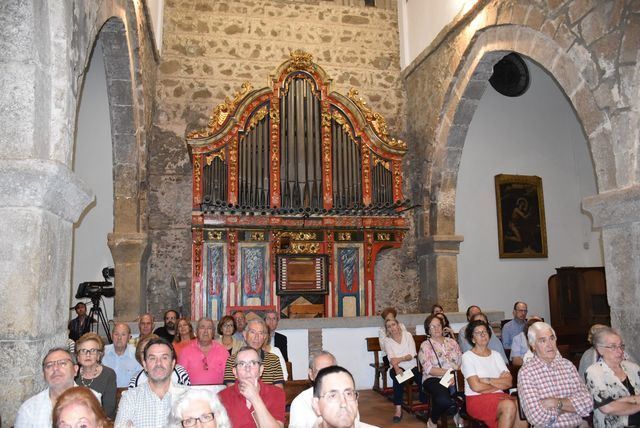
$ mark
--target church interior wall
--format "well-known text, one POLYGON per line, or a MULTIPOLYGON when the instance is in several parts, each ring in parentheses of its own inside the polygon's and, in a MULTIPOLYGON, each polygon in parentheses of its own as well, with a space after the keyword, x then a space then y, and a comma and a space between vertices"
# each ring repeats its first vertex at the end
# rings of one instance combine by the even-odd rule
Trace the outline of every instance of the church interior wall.
MULTIPOLYGON (((265 87, 268 77, 289 55, 290 51, 302 49, 312 54, 315 60, 333 79, 332 89, 344 94, 352 87, 357 88, 364 99, 387 119, 392 134, 397 134, 403 129, 404 99, 399 74, 399 45, 397 29, 397 6, 394 1, 378 2, 376 7, 365 7, 363 2, 265 1, 169 2, 165 3, 163 53, 159 68, 153 136, 149 152, 149 225, 151 251, 148 268, 149 309, 159 315, 168 307, 178 307, 178 291, 169 286, 172 275, 179 281, 190 283, 191 251, 191 167, 184 142, 185 133, 205 125, 212 108, 239 89, 243 82, 248 81, 256 88, 265 87)), ((401 299, 389 301, 395 294, 381 294, 377 306, 396 304, 407 305, 406 311, 415 310, 418 297, 415 274, 411 275, 411 257, 403 257, 396 251, 386 255, 386 266, 378 284, 400 288, 401 299), (407 280, 397 285, 392 274, 404 269, 407 280)), ((190 302, 189 289, 182 300, 190 302)), ((182 307, 187 314, 190 308, 182 307)))
POLYGON ((464 308, 471 304, 503 311, 509 317, 514 301, 522 300, 528 302, 530 314, 538 314, 549 320, 547 280, 560 266, 603 266, 600 231, 592 231, 591 220, 581 209, 581 202, 583 198, 597 193, 593 165, 582 130, 573 110, 551 76, 534 63, 526 60, 532 80, 529 89, 520 97, 505 97, 487 85, 469 126, 459 167, 456 196, 455 231, 464 237, 458 258, 459 307, 464 308), (541 259, 499 259, 498 236, 494 178, 496 174, 536 175, 542 178, 548 249, 548 257, 541 259))

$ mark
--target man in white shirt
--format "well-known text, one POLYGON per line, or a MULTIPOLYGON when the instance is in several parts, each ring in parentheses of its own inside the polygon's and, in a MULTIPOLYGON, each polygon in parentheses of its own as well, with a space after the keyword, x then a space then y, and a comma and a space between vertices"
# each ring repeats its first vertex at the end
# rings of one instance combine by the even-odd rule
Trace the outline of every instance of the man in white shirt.
POLYGON ((171 377, 176 361, 175 351, 169 342, 162 338, 153 338, 145 345, 143 356, 143 365, 149 381, 140 386, 124 392, 120 401, 114 427, 158 428, 156 427, 166 426, 169 413, 173 403, 187 388, 171 382, 171 377))
POLYGON ((312 406, 318 417, 315 427, 320 428, 375 428, 377 427, 361 422, 357 419, 358 415, 358 393, 355 389, 355 383, 353 377, 349 371, 339 366, 330 366, 319 371, 316 377, 314 387, 314 396, 312 400, 312 406))
POLYGON ((20 407, 18 411, 15 423, 15 428, 27 428, 50 427, 52 424, 52 414, 53 406, 58 397, 66 390, 74 386, 74 378, 77 372, 78 368, 74 361, 72 356, 67 349, 61 347, 49 349, 43 360, 43 372, 46 383, 48 387, 43 391, 26 400, 20 407))
MULTIPOLYGON (((312 407, 313 391, 313 385, 299 394, 292 402, 290 408, 290 419, 289 428, 300 428, 313 427, 318 417, 312 407)), ((324 350, 311 355, 308 374, 309 380, 313 383, 319 371, 323 368, 338 365, 335 357, 329 352, 324 350)))

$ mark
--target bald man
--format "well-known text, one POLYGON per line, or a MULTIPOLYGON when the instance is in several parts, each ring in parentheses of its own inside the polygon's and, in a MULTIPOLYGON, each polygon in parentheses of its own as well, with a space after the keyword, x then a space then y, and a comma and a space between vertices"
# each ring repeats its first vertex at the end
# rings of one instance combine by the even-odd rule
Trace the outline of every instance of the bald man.
POLYGON ((135 358, 135 346, 128 344, 131 337, 130 327, 124 323, 116 323, 112 334, 113 344, 105 346, 104 355, 101 362, 115 371, 116 375, 117 388, 127 387, 130 379, 138 373, 142 368, 135 358))

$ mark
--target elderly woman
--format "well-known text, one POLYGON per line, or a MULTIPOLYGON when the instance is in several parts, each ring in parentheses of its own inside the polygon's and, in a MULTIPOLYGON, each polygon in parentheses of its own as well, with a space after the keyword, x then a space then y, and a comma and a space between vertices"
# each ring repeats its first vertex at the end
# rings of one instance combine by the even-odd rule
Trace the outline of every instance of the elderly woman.
POLYGON ((416 360, 416 345, 412 335, 408 332, 400 328, 399 322, 392 318, 385 321, 386 330, 387 334, 383 341, 392 369, 390 373, 393 383, 393 402, 395 406, 395 412, 393 418, 393 422, 397 423, 401 421, 402 415, 402 400, 404 388, 404 383, 398 382, 397 377, 408 370, 413 372, 413 378, 420 388, 419 373, 416 360))
POLYGON ((191 340, 195 338, 193 327, 191 323, 188 319, 184 318, 180 318, 177 323, 177 330, 176 334, 174 338, 173 346, 177 356, 185 346, 189 344, 191 340))
POLYGON ((206 390, 194 389, 190 389, 183 394, 173 403, 170 417, 171 427, 192 427, 223 428, 230 428, 231 424, 225 409, 214 394, 206 390))
POLYGON ((420 346, 419 360, 422 367, 424 388, 431 396, 432 408, 426 425, 430 428, 435 428, 439 419, 443 413, 447 412, 452 416, 456 414, 457 407, 451 395, 455 393, 455 375, 451 377, 447 388, 440 383, 444 375, 459 368, 461 360, 461 352, 456 341, 443 335, 444 324, 437 313, 426 318, 424 325, 427 338, 420 346))
POLYGON ((95 333, 89 332, 80 337, 77 341, 75 347, 78 365, 81 366, 75 379, 76 384, 90 388, 101 394, 102 406, 109 418, 114 419, 116 412, 116 373, 110 368, 101 364, 101 360, 104 352, 104 343, 101 337, 95 333))
POLYGON ((594 332, 592 342, 601 359, 589 367, 586 371, 586 384, 594 400, 594 427, 617 427, 636 426, 640 425, 640 366, 624 359, 624 352, 625 346, 620 335, 613 328, 603 327, 594 332))
POLYGON ((75 427, 80 426, 90 428, 113 428, 113 423, 106 416, 98 400, 94 394, 89 388, 83 387, 73 387, 68 389, 59 396, 53 409, 52 419, 54 428, 58 428, 75 427))
POLYGON ((238 350, 243 346, 243 342, 238 340, 234 336, 236 329, 236 324, 234 319, 231 315, 226 315, 221 318, 218 323, 217 326, 218 337, 216 341, 224 346, 228 351, 231 356, 237 354, 238 350))
POLYGON ((465 332, 466 340, 474 346, 462 355, 462 369, 465 380, 466 407, 468 414, 474 418, 483 422, 490 428, 498 427, 526 427, 528 422, 520 420, 517 413, 517 405, 514 399, 502 391, 512 387, 512 377, 499 353, 489 348, 489 341, 491 337, 491 328, 484 320, 474 320, 468 326, 465 332))
MULTIPOLYGON (((188 374, 184 367, 176 363, 172 375, 172 382, 183 385, 190 386, 191 382, 188 374)), ((154 334, 150 335, 145 337, 139 341, 136 347, 135 358, 143 366, 143 355, 146 344, 152 339, 160 337, 154 334)), ((149 381, 145 370, 141 370, 139 373, 132 377, 127 388, 132 389, 149 381)))

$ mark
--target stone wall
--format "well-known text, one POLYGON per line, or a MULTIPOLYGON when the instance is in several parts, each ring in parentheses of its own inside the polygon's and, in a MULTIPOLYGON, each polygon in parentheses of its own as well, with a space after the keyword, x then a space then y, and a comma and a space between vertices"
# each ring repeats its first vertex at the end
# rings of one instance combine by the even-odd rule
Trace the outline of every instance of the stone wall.
MULTIPOLYGON (((485 0, 479 2, 464 16, 454 23, 403 72, 407 90, 407 132, 411 159, 415 159, 413 198, 422 202, 423 209, 416 218, 418 264, 423 295, 434 296, 449 310, 457 297, 457 276, 456 257, 461 236, 455 236, 455 206, 457 171, 468 127, 495 64, 506 52, 515 51, 532 59, 552 75, 573 106, 587 138, 595 169, 599 195, 585 199, 583 206, 594 215, 594 226, 603 228, 603 243, 609 300, 613 324, 632 338, 639 326, 634 307, 638 300, 637 248, 629 248, 637 240, 640 217, 637 155, 640 117, 639 99, 640 63, 637 43, 640 32, 640 5, 639 1, 517 0, 511 1, 485 0)), ((632 344, 634 353, 640 351, 640 345, 632 344)))
MULTIPOLYGON (((153 139, 150 145, 149 158, 150 210, 149 225, 151 252, 148 271, 149 305, 151 311, 159 316, 167 307, 177 307, 177 293, 169 287, 171 275, 190 281, 191 251, 190 217, 191 211, 191 167, 184 140, 185 132, 204 126, 212 108, 239 89, 243 82, 248 81, 256 88, 266 87, 269 75, 297 49, 303 49, 312 54, 315 60, 333 79, 333 89, 344 94, 354 86, 369 104, 387 118, 393 134, 402 129, 404 96, 399 78, 399 48, 396 4, 392 1, 378 1, 378 7, 364 7, 361 0, 337 1, 275 1, 224 0, 220 1, 169 0, 165 3, 163 56, 159 69, 153 139)), ((405 274, 407 282, 397 286, 399 293, 377 291, 379 306, 395 304, 396 294, 402 295, 401 301, 409 301, 406 311, 411 311, 417 299, 415 277, 405 274)), ((402 271, 409 261, 396 257, 399 252, 394 255, 385 255, 384 269, 379 270, 381 283, 386 287, 394 284, 392 272, 402 271)), ((191 296, 185 296, 186 310, 191 296)))

